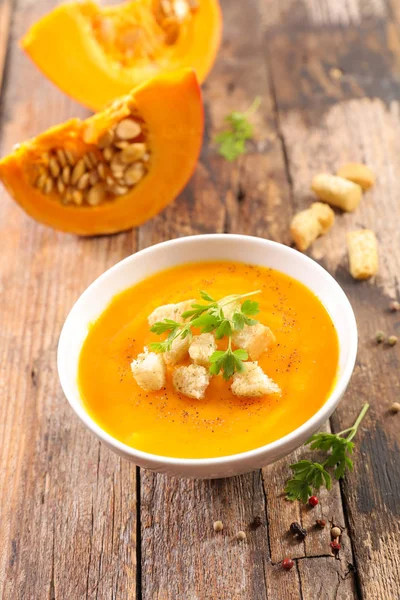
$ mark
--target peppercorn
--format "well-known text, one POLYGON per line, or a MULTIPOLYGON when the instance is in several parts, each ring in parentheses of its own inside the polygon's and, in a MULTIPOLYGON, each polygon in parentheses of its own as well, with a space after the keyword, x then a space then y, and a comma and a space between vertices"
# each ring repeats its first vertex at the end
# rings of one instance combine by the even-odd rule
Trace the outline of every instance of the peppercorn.
POLYGON ((292 522, 290 526, 290 532, 295 535, 297 535, 302 541, 307 535, 307 533, 305 529, 297 522, 292 522))
POLYGON ((377 331, 375 337, 376 342, 379 344, 383 343, 386 337, 385 333, 382 331, 377 331))
POLYGON ((255 516, 253 520, 250 525, 251 529, 255 530, 255 529, 259 528, 262 524, 262 520, 260 516, 255 516))
POLYGON ((294 564, 294 561, 290 558, 285 558, 282 563, 282 568, 289 571, 289 570, 293 568, 294 564))
POLYGON ((331 530, 331 536, 333 539, 338 538, 341 534, 342 533, 340 528, 336 526, 333 526, 331 530))
POLYGON ((319 502, 317 497, 315 496, 311 496, 308 501, 309 505, 313 507, 315 507, 319 502))
POLYGON ((400 303, 397 301, 391 301, 389 305, 389 310, 393 312, 395 312, 400 311, 400 303))
POLYGON ((323 519, 316 519, 316 525, 322 529, 325 528, 326 524, 326 521, 323 519))
POLYGON ((391 412, 395 414, 399 412, 400 412, 400 404, 399 402, 395 402, 391 405, 390 410, 391 412))
POLYGON ((239 541, 243 541, 246 540, 246 533, 243 531, 239 531, 236 536, 236 537, 239 541))
POLYGON ((398 340, 397 336, 393 335, 392 335, 388 337, 387 342, 390 346, 395 346, 398 340))
POLYGON ((332 549, 335 553, 339 552, 339 551, 341 547, 340 543, 337 541, 332 541, 330 544, 330 545, 332 549))
POLYGON ((215 532, 221 532, 223 529, 223 525, 222 521, 215 521, 213 525, 213 528, 215 532))

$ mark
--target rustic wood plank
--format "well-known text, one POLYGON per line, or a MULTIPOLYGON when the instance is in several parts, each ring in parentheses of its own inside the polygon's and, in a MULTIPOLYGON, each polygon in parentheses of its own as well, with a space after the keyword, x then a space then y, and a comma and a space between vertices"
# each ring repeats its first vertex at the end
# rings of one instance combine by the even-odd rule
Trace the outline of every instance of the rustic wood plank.
MULTIPOLYGON (((271 510, 272 495, 267 496, 267 508, 264 503, 261 480, 258 474, 248 475, 221 482, 178 482, 142 470, 141 477, 142 553, 142 599, 206 598, 211 597, 221 600, 276 598, 284 599, 302 598, 302 588, 311 589, 324 564, 332 580, 337 572, 343 579, 341 592, 349 598, 355 598, 351 548, 345 531, 343 561, 334 561, 329 548, 329 528, 322 534, 314 531, 307 541, 307 554, 302 544, 302 552, 293 555, 311 563, 308 567, 285 573, 279 565, 286 553, 275 550, 280 543, 285 549, 286 531, 293 518, 285 522, 276 514, 282 498, 276 498, 276 511, 271 510), (239 529, 245 529, 249 538, 245 545, 232 544, 232 537, 239 529), (215 536, 211 522, 220 518, 226 526, 223 536, 215 536), (262 538, 248 526, 254 516, 261 517, 262 538), (311 557, 326 555, 326 563, 311 557)), ((215 67, 203 90, 208 120, 205 149, 189 197, 186 192, 177 202, 139 231, 139 246, 143 247, 161 240, 192 232, 231 231, 257 235, 289 243, 288 224, 292 213, 291 194, 266 65, 262 41, 257 33, 260 3, 253 1, 247 3, 244 14, 240 3, 224 2, 224 41, 215 67), (232 166, 216 154, 212 140, 227 113, 233 110, 245 110, 257 95, 262 95, 262 107, 256 116, 256 136, 250 152, 232 166), (240 31, 253 31, 253 36, 241 36, 240 31)), ((344 521, 339 485, 325 507, 344 521)), ((277 486, 272 486, 275 498, 282 488, 282 476, 277 486)), ((302 522, 308 521, 306 511, 302 522)), ((276 471, 283 472, 281 463, 276 471)))
MULTIPOLYGON (((0 522, 0 597, 17 599, 131 598, 136 586, 136 467, 123 461, 99 443, 73 415, 60 389, 56 369, 56 349, 61 326, 73 303, 86 286, 105 269, 136 249, 136 232, 111 237, 86 240, 54 232, 37 224, 26 216, 1 189, 1 237, 8 242, 4 245, 1 275, 2 309, 0 318, 1 352, 0 376, 2 397, 0 405, 0 522)), ((17 41, 29 24, 57 2, 31 3, 20 2, 14 19, 7 85, 3 97, 1 153, 9 152, 13 144, 71 116, 85 116, 86 112, 68 99, 45 80, 17 47, 17 41)))
POLYGON ((399 39, 393 24, 377 18, 363 21, 361 27, 323 27, 312 23, 295 31, 292 19, 290 33, 284 36, 285 23, 267 29, 267 50, 272 71, 281 133, 286 148, 294 205, 301 209, 311 201, 310 182, 315 172, 332 171, 347 161, 364 161, 372 167, 378 178, 377 187, 366 195, 355 214, 338 215, 334 229, 312 247, 310 254, 331 271, 347 293, 355 310, 360 332, 360 346, 356 370, 348 393, 332 419, 334 430, 344 429, 354 421, 364 401, 370 401, 372 406, 358 436, 354 472, 347 476, 342 486, 360 588, 364 598, 397 598, 400 572, 398 524, 399 470, 399 449, 396 441, 395 418, 388 411, 391 402, 398 400, 399 385, 397 376, 399 361, 398 348, 377 348, 373 341, 375 330, 382 329, 394 334, 400 330, 399 316, 388 313, 388 303, 400 292, 398 283, 399 255, 392 250, 399 247, 399 184, 394 174, 398 171, 400 121, 398 100, 399 39), (377 231, 380 247, 380 271, 375 281, 359 284, 349 277, 345 246, 345 232, 365 225, 377 231))
POLYGON ((8 46, 11 21, 11 17, 14 0, 0 0, 0 95, 1 97, 1 92, 8 46))

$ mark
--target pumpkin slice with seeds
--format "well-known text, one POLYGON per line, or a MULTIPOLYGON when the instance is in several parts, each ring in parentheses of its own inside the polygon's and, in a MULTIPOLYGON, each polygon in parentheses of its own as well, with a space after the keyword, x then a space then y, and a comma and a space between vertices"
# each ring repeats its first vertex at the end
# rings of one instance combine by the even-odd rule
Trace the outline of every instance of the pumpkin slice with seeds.
POLYGON ((21 42, 21 46, 44 74, 67 94, 93 110, 101 110, 107 103, 128 92, 135 86, 161 73, 187 67, 194 68, 201 83, 214 63, 221 36, 221 15, 218 0, 136 0, 103 8, 90 1, 63 3, 33 25, 21 42))
POLYGON ((84 121, 73 119, 52 128, 35 138, 17 146, 14 152, 0 161, 0 179, 18 204, 35 219, 56 229, 83 235, 115 233, 139 225, 156 214, 172 201, 187 182, 196 164, 201 146, 203 127, 203 111, 199 86, 194 71, 185 69, 172 74, 161 75, 136 88, 129 94, 117 100, 108 108, 84 121))

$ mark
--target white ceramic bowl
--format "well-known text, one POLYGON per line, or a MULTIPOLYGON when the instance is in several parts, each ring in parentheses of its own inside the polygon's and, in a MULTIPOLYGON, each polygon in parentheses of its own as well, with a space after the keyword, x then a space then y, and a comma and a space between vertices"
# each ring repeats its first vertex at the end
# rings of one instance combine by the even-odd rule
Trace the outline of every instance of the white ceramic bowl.
POLYGON ((210 234, 177 239, 152 246, 129 257, 114 266, 93 282, 77 301, 66 320, 60 337, 58 351, 58 368, 61 385, 71 406, 86 426, 109 447, 121 456, 145 468, 177 476, 197 478, 215 478, 232 476, 268 465, 288 454, 301 445, 329 418, 346 390, 354 367, 357 349, 357 327, 353 311, 345 294, 333 278, 318 264, 306 256, 284 245, 255 237, 225 234, 210 234), (281 439, 251 451, 225 457, 201 459, 184 459, 158 456, 137 450, 122 443, 103 430, 87 413, 81 400, 77 384, 78 361, 81 348, 88 331, 88 325, 99 316, 116 294, 157 272, 179 264, 207 260, 232 260, 276 269, 300 281, 313 291, 326 307, 335 325, 339 340, 339 372, 336 384, 331 394, 319 411, 301 426, 281 439))

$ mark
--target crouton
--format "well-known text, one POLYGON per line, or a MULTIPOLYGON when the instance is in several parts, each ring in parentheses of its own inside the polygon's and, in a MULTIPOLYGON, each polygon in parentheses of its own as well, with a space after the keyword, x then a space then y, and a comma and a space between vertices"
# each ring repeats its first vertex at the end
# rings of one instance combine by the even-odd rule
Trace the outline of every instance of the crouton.
POLYGON ((292 220, 290 229, 292 237, 297 247, 300 251, 304 251, 321 235, 327 232, 333 224, 335 216, 333 211, 328 205, 318 202, 314 202, 308 209, 301 211, 294 216, 292 220))
POLYGON ((349 163, 341 167, 337 172, 337 176, 344 178, 353 182, 361 186, 364 192, 374 186, 375 182, 375 176, 373 172, 366 165, 358 163, 349 163))
POLYGON ((242 373, 235 373, 233 377, 233 382, 231 386, 231 390, 234 395, 244 397, 260 397, 264 395, 282 393, 278 385, 266 375, 256 361, 254 362, 248 362, 244 363, 246 370, 242 373))
POLYGON ((195 299, 190 299, 174 304, 169 304, 157 307, 153 312, 149 315, 148 320, 149 325, 152 326, 157 322, 163 321, 165 319, 169 319, 174 320, 178 322, 183 322, 184 320, 181 315, 186 311, 190 310, 192 306, 196 301, 195 299))
POLYGON ((315 194, 322 200, 333 206, 340 208, 344 211, 351 212, 355 210, 358 206, 362 196, 362 189, 359 185, 341 177, 327 174, 318 174, 313 178, 311 187, 315 194))
POLYGON ((186 338, 178 337, 173 341, 171 346, 171 350, 164 352, 163 355, 164 361, 166 365, 173 365, 178 363, 182 361, 187 355, 190 343, 190 338, 188 335, 186 338))
POLYGON ((193 337, 189 347, 189 355, 195 364, 201 365, 205 367, 209 367, 210 361, 209 362, 210 357, 216 349, 216 345, 214 337, 212 333, 204 333, 193 337))
POLYGON ((241 331, 236 331, 232 336, 233 343, 239 348, 241 348, 247 351, 251 360, 257 360, 259 356, 269 348, 277 340, 270 328, 260 323, 257 324, 252 326, 246 325, 244 327, 241 331))
POLYGON ((146 348, 143 353, 139 354, 136 359, 132 361, 131 368, 134 378, 139 386, 146 391, 155 391, 159 390, 165 386, 166 378, 166 372, 164 362, 161 355, 153 352, 149 352, 146 348))
POLYGON ((173 385, 178 392, 188 397, 198 399, 203 399, 210 380, 210 375, 207 369, 201 365, 193 365, 187 366, 182 366, 176 369, 173 375, 173 385))
POLYGON ((377 242, 375 234, 372 230, 365 229, 351 232, 347 234, 347 241, 350 271, 353 278, 361 280, 370 278, 377 273, 378 267, 378 257, 377 242))

